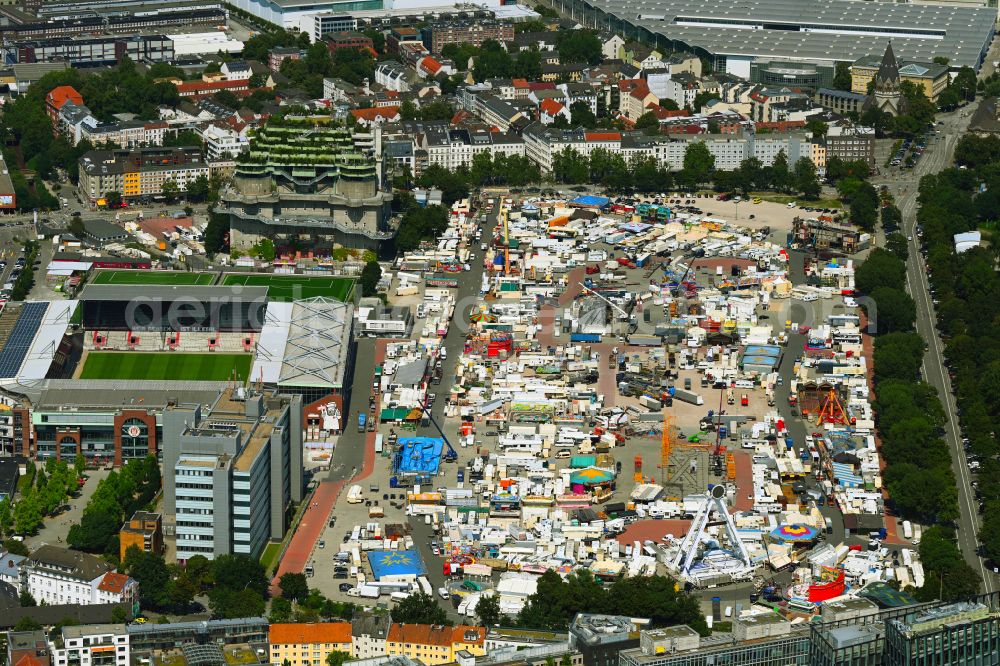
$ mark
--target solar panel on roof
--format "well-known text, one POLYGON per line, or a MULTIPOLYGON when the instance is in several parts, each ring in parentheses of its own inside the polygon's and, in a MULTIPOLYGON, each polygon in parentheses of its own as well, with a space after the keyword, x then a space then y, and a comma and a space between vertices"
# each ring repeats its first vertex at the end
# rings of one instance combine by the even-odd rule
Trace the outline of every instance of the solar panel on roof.
POLYGON ((48 303, 26 303, 22 308, 19 316, 2 351, 0 351, 0 378, 10 378, 16 376, 35 338, 48 307, 48 303))

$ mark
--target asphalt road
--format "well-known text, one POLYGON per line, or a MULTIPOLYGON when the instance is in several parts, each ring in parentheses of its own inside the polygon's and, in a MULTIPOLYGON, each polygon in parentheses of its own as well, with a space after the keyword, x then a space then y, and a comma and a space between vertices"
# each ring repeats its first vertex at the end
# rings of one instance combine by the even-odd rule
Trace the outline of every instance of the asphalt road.
POLYGON ((945 439, 949 446, 958 491, 959 513, 957 537, 964 558, 982 578, 986 593, 997 589, 997 579, 977 554, 978 542, 979 516, 971 485, 972 479, 961 443, 956 404, 943 356, 944 345, 935 326, 936 316, 926 273, 926 266, 915 230, 919 181, 922 176, 938 172, 951 166, 956 144, 968 126, 972 110, 971 106, 950 114, 942 114, 938 117, 944 124, 927 147, 921 159, 909 175, 883 180, 894 196, 902 214, 904 233, 910 238, 910 258, 907 264, 907 287, 916 304, 917 319, 916 323, 917 331, 929 345, 922 362, 923 378, 936 389, 946 414, 950 417, 945 427, 945 439))

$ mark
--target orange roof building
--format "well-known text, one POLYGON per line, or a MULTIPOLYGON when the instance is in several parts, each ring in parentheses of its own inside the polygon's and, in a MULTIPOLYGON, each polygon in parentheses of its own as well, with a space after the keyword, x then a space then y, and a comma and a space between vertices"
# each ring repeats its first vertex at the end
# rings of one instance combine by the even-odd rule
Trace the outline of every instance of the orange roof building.
POLYGON ((66 85, 56 87, 49 92, 46 97, 46 111, 53 123, 57 120, 59 110, 68 102, 72 102, 78 106, 82 106, 84 103, 82 95, 71 86, 66 85))
POLYGON ((350 622, 327 622, 323 623, 272 623, 269 629, 269 641, 271 652, 271 663, 284 663, 286 659, 292 666, 314 666, 314 664, 325 664, 326 656, 333 652, 342 652, 351 653, 352 638, 350 622))
POLYGON ((390 656, 406 656, 414 659, 418 659, 428 666, 451 663, 457 660, 456 653, 465 650, 477 656, 485 655, 485 628, 462 625, 448 627, 439 625, 405 624, 394 623, 390 628, 386 640, 386 654, 390 656))

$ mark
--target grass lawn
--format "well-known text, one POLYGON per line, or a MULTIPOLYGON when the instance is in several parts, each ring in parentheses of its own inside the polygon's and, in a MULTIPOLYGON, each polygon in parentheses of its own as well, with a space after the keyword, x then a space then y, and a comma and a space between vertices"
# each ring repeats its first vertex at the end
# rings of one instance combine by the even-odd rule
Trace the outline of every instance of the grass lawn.
POLYGON ((263 551, 260 558, 260 562, 264 566, 266 571, 271 571, 273 566, 276 564, 276 560, 280 551, 282 544, 281 542, 269 542, 263 551))
POLYGON ((786 204, 792 202, 809 207, 816 208, 822 208, 841 209, 844 205, 839 199, 833 198, 820 198, 812 201, 803 199, 792 195, 784 195, 767 192, 751 192, 747 198, 751 199, 755 197, 760 198, 761 200, 775 203, 786 204))
POLYGON ((154 285, 211 285, 215 278, 214 274, 206 273, 179 271, 152 271, 130 270, 105 270, 96 273, 90 281, 94 284, 154 285))
POLYGON ((186 353, 164 352, 112 352, 90 351, 87 356, 80 378, 87 379, 168 380, 225 381, 231 379, 233 369, 241 381, 247 381, 253 356, 245 353, 186 353))
POLYGON ((353 291, 354 279, 350 278, 325 276, 281 275, 259 274, 229 274, 224 276, 222 285, 268 286, 268 300, 284 302, 305 299, 317 296, 323 296, 346 302, 353 291))

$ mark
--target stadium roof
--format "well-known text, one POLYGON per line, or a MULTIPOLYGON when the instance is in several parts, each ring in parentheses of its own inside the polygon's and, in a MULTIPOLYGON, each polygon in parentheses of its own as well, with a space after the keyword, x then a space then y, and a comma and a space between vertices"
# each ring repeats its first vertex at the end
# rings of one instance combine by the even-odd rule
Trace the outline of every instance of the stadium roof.
MULTIPOLYGON (((869 54, 882 54, 890 38, 898 58, 909 60, 931 61, 935 56, 948 57, 953 68, 966 65, 977 68, 993 34, 997 10, 977 7, 872 2, 861 4, 853 0, 641 0, 578 0, 579 5, 591 7, 627 23, 713 55, 792 59, 800 61, 852 61, 869 54)), ((599 28, 618 28, 600 13, 596 19, 599 28)))
POLYGON ((237 296, 246 301, 265 300, 267 295, 267 286, 219 285, 141 285, 109 284, 87 284, 80 293, 79 301, 123 301, 138 298, 145 300, 153 300, 157 299, 172 300, 187 298, 198 300, 204 299, 237 296))
POLYGON ((17 385, 23 382, 36 382, 44 379, 52 364, 77 305, 77 301, 55 301, 51 302, 26 302, 16 311, 17 317, 0 351, 0 383, 15 390, 17 385))
POLYGON ((318 296, 289 303, 270 303, 257 345, 257 353, 250 376, 251 380, 288 387, 343 388, 346 370, 354 306, 326 297, 318 296))

